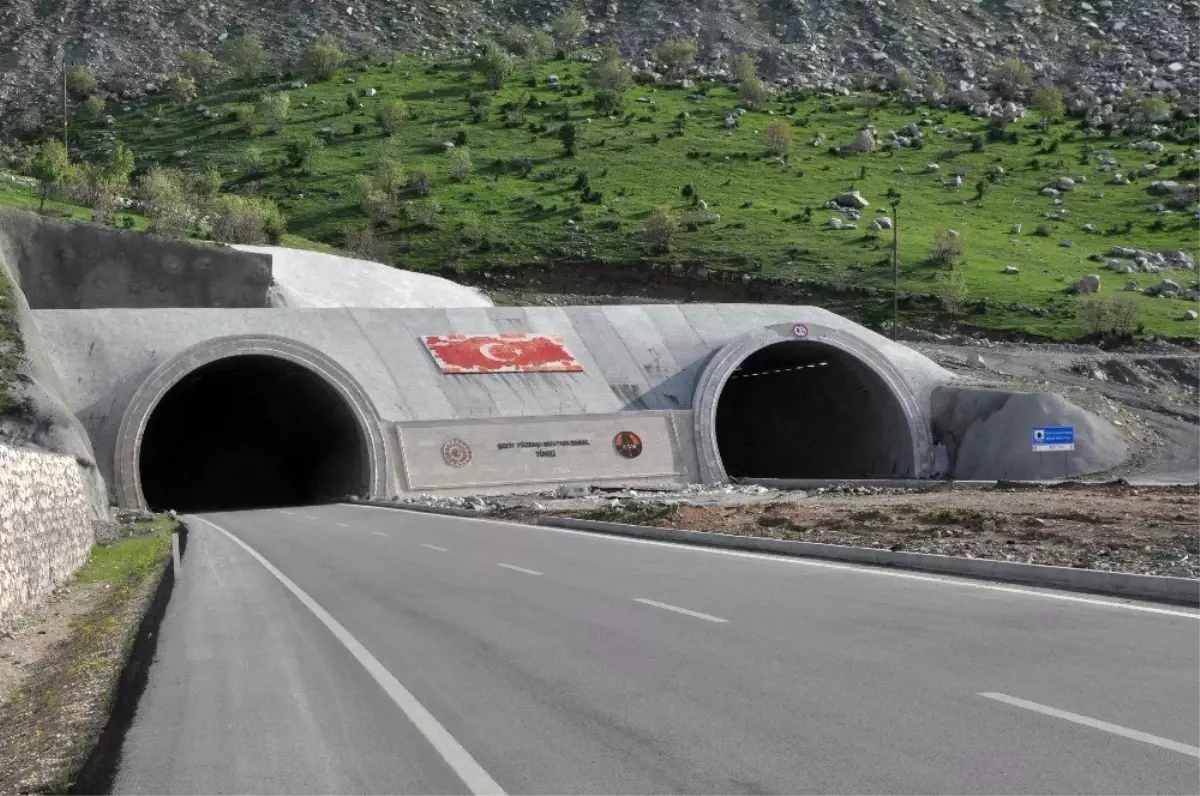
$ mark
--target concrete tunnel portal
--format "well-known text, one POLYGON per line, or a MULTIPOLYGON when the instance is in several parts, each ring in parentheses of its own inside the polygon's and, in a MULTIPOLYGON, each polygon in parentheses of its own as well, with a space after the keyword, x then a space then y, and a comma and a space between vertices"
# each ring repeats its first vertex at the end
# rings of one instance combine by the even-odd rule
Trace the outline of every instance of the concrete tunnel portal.
POLYGON ((717 449, 726 474, 733 479, 776 478, 861 478, 911 475, 915 449, 908 418, 895 392, 871 367, 847 350, 820 342, 784 341, 764 346, 746 356, 726 380, 717 397, 715 425, 717 449))
POLYGON ((154 510, 174 509, 180 512, 227 510, 329 502, 369 492, 368 442, 355 413, 330 382, 301 364, 268 355, 247 354, 217 359, 188 372, 164 393, 146 419, 138 457, 141 487, 146 504, 154 510))

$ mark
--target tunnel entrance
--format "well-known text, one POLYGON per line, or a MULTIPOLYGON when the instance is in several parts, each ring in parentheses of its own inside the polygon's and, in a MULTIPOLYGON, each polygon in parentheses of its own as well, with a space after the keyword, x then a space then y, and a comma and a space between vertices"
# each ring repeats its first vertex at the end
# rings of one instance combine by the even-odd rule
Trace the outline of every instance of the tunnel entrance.
POLYGON ((862 478, 912 475, 913 442, 906 416, 897 396, 881 377, 857 357, 832 345, 808 341, 785 341, 763 347, 744 359, 723 386, 717 401, 715 429, 718 451, 729 478, 862 478))
POLYGON ((350 406, 325 379, 300 364, 267 355, 237 355, 205 364, 182 378, 161 399, 146 422, 139 453, 140 480, 147 505, 154 510, 174 509, 181 512, 240 509, 325 502, 368 493, 369 470, 366 440, 350 406))

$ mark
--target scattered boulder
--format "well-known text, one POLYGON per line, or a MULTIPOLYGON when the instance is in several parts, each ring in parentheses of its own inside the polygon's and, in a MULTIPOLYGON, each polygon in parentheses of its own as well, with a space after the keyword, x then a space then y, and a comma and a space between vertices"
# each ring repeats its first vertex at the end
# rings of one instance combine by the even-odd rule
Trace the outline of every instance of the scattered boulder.
POLYGON ((1050 186, 1046 186, 1040 192, 1042 195, 1056 198, 1060 196, 1060 191, 1055 188, 1050 186))
POLYGON ((1017 266, 1009 265, 1004 267, 1003 272, 1005 274, 1017 274, 1021 271, 1017 266))
POLYGON ((923 173, 934 173, 939 172, 940 168, 939 164, 935 163, 929 163, 923 168, 923 173))
POLYGON ((1190 321, 1194 321, 1200 318, 1196 311, 1192 310, 1188 310, 1184 315, 1184 320, 1190 321))
POLYGON ((1050 184, 1050 187, 1054 188, 1061 192, 1064 192, 1073 190, 1075 186, 1075 180, 1066 176, 1062 176, 1050 184))
POLYGON ((869 202, 857 191, 851 191, 839 194, 834 200, 836 204, 842 207, 852 207, 860 210, 869 206, 869 202))
POLYGON ((1096 229, 1095 225, 1091 223, 1087 223, 1082 226, 1082 231, 1086 233, 1094 233, 1096 229))
POLYGON ((1152 181, 1150 188, 1150 192, 1156 195, 1168 195, 1173 193, 1179 189, 1179 184, 1173 180, 1152 181))
POLYGON ((877 218, 875 223, 879 225, 880 229, 893 229, 893 220, 887 216, 881 216, 877 218))
POLYGON ((1011 225, 1010 230, 1011 234, 1017 235, 1021 234, 1022 226, 1019 222, 1011 225))
POLYGON ((967 366, 976 369, 985 369, 987 366, 985 361, 979 353, 975 351, 969 351, 966 356, 966 362, 967 366))
POLYGON ((1074 295, 1095 293, 1099 290, 1101 283, 1100 275, 1090 274, 1079 279, 1068 288, 1068 293, 1074 295))
POLYGON ((1071 240, 1062 240, 1059 245, 1065 248, 1071 248, 1076 244, 1071 240))
POLYGON ((876 140, 871 130, 867 128, 860 131, 855 140, 849 147, 851 151, 861 153, 871 153, 875 151, 876 147, 876 140))
POLYGON ((1137 172, 1138 176, 1143 177, 1147 177, 1155 174, 1158 170, 1157 164, 1149 163, 1151 164, 1146 164, 1139 168, 1137 172))
POLYGON ((1124 288, 1125 292, 1138 292, 1138 283, 1134 280, 1131 279, 1126 281, 1124 288))

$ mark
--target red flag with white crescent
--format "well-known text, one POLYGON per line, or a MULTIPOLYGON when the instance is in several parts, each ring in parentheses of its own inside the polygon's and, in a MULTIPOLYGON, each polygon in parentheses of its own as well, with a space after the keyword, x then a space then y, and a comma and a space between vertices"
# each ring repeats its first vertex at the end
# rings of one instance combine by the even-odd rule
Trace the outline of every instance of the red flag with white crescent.
POLYGON ((562 338, 556 335, 525 333, 504 333, 491 335, 467 335, 459 334, 428 336, 421 338, 443 374, 471 374, 549 372, 582 372, 584 368, 567 349, 562 338))

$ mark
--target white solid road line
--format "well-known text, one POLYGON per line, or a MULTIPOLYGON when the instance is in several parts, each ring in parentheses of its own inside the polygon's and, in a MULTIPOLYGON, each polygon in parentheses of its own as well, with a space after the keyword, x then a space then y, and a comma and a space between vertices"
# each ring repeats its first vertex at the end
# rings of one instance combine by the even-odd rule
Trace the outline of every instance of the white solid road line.
POLYGON ((347 524, 338 522, 334 524, 338 526, 339 527, 348 529, 350 526, 347 524))
POLYGON ((372 531, 372 534, 377 536, 386 538, 390 538, 389 534, 377 531, 372 531))
POLYGON ((714 616, 672 605, 644 598, 633 598, 634 601, 640 603, 716 623, 727 623, 729 620, 714 616))
POLYGON ((440 552, 448 552, 447 548, 437 546, 431 544, 421 543, 420 546, 422 547, 440 552))
POLYGON ((1000 693, 980 693, 979 696, 1100 730, 1116 735, 1156 746, 1200 759, 1200 748, 1099 720, 1000 693))
POLYGON ((544 573, 538 571, 517 566, 504 563, 497 563, 497 566, 511 570, 533 575, 543 575, 544 573))
POLYGON ((320 620, 360 663, 429 742, 474 795, 493 794, 504 796, 505 792, 472 756, 418 700, 355 638, 333 617, 259 553, 227 530, 204 518, 197 518, 225 535, 252 556, 320 620))
MULTIPOLYGON (((985 590, 1103 607, 1200 620, 1200 613, 1162 608, 1140 603, 1127 603, 1078 596, 1047 590, 1036 590, 977 581, 933 576, 874 567, 819 561, 807 558, 720 549, 694 545, 546 526, 530 525, 486 518, 446 516, 451 519, 500 525, 526 530, 574 535, 609 542, 651 545, 706 554, 755 559, 787 564, 839 570, 849 572, 985 590)), ((405 510, 363 504, 347 503, 342 505, 393 512, 405 510)))

